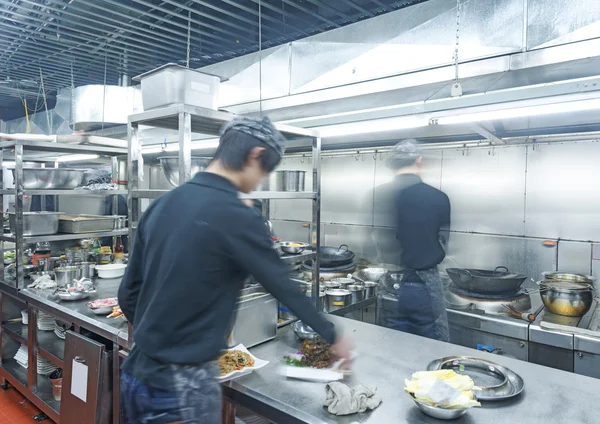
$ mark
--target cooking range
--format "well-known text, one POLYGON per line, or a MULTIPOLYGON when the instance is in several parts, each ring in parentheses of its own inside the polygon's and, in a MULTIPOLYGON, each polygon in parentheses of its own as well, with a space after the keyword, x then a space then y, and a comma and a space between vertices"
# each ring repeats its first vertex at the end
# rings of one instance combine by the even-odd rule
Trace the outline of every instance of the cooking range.
POLYGON ((512 287, 509 291, 497 293, 484 292, 480 276, 485 275, 489 279, 494 278, 496 283, 504 277, 517 277, 505 269, 492 271, 472 270, 456 273, 449 269, 448 275, 452 281, 446 285, 446 302, 452 343, 512 357, 526 361, 581 374, 600 378, 600 338, 594 337, 600 329, 600 308, 597 301, 593 300, 589 310, 583 317, 571 317, 554 314, 542 303, 539 286, 525 277, 520 283, 504 284, 505 288, 512 287), (522 313, 522 318, 516 318, 518 312, 522 313), (528 316, 535 319, 531 322, 527 320, 528 316), (470 286, 466 287, 466 282, 470 282, 470 286))

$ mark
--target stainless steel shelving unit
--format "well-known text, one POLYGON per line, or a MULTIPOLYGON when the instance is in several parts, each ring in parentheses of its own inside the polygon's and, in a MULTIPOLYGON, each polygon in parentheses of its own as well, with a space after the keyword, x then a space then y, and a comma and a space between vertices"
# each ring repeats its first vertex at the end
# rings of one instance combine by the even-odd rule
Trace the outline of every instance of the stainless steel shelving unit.
MULTIPOLYGON (((15 234, 0 234, 0 251, 4 252, 4 242, 11 242, 15 244, 16 258, 16 280, 13 288, 18 290, 24 288, 23 275, 23 257, 26 244, 44 241, 52 242, 79 239, 91 237, 108 237, 128 234, 127 228, 108 232, 79 234, 58 234, 38 236, 23 236, 23 223, 24 201, 25 196, 33 195, 70 196, 113 196, 114 211, 116 210, 118 194, 127 195, 127 191, 123 190, 105 191, 95 191, 80 189, 70 190, 44 189, 25 189, 23 185, 23 165, 24 161, 54 162, 57 157, 70 154, 91 154, 103 157, 110 158, 113 174, 118 173, 118 166, 117 157, 127 155, 127 149, 123 147, 114 147, 115 140, 85 135, 57 136, 56 142, 31 139, 24 140, 15 135, 15 139, 0 141, 0 162, 7 160, 14 160, 15 178, 15 189, 6 189, 0 172, 0 210, 3 210, 3 195, 15 195, 15 201, 16 224, 15 234)), ((3 261, 0 261, 0 282, 10 285, 5 277, 3 261)), ((46 208, 42 201, 42 209, 46 208)), ((39 138, 47 138, 46 135, 39 138)))
MULTIPOLYGON (((168 192, 168 190, 145 190, 138 188, 141 175, 140 158, 142 147, 139 137, 139 125, 178 131, 178 153, 180 166, 179 173, 179 184, 187 181, 192 177, 191 170, 192 132, 210 136, 218 136, 220 128, 227 122, 231 121, 236 116, 230 113, 180 104, 165 107, 130 115, 128 122, 128 174, 129 178, 128 215, 129 223, 138 223, 141 215, 141 199, 154 199, 168 192)), ((313 184, 312 191, 304 192, 256 192, 240 196, 240 198, 263 199, 286 199, 313 200, 311 234, 313 251, 301 256, 295 256, 284 260, 302 260, 313 259, 313 282, 312 293, 319 293, 319 259, 317 253, 320 248, 321 170, 321 139, 316 131, 287 125, 275 124, 287 139, 306 139, 312 143, 313 175, 313 184)), ((135 226, 130 224, 129 233, 130 240, 133 240, 135 226)), ((314 300, 318 308, 319 297, 317 295, 314 300)))

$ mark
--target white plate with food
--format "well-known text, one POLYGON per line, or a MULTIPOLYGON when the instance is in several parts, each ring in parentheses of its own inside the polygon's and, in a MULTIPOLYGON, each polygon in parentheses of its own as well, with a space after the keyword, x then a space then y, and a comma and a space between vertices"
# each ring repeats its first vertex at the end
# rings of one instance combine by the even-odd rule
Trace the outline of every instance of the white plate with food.
POLYGON ((230 349, 228 349, 219 357, 219 364, 221 371, 221 375, 217 377, 218 381, 223 382, 249 374, 256 370, 268 365, 269 361, 259 359, 250 353, 242 343, 230 349))

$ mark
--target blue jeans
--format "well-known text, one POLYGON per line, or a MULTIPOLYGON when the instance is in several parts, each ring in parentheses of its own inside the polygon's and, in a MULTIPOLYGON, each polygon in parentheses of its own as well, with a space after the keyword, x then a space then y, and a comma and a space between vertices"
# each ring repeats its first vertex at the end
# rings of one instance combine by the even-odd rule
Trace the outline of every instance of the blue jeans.
POLYGON ((396 309, 387 314, 385 325, 389 328, 433 339, 444 341, 449 341, 449 331, 442 282, 437 270, 417 271, 419 277, 425 282, 403 282, 396 290, 395 296, 398 302, 396 309))
POLYGON ((124 371, 121 378, 120 392, 121 424, 160 424, 177 423, 220 424, 222 415, 221 396, 221 387, 215 378, 219 368, 212 364, 198 367, 186 366, 171 366, 171 379, 162 390, 144 384, 124 371))

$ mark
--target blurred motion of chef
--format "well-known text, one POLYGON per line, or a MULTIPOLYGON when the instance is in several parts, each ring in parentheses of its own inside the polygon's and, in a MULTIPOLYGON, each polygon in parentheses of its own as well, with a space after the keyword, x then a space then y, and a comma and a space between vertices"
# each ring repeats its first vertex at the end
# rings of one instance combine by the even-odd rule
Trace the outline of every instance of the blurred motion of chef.
POLYGON ((404 270, 402 280, 394 286, 398 309, 387 313, 385 325, 394 329, 438 340, 449 341, 449 332, 445 305, 443 284, 436 266, 441 263, 445 256, 444 247, 448 241, 450 221, 450 201, 446 194, 422 181, 420 177, 422 171, 423 157, 415 140, 409 139, 398 143, 388 155, 388 165, 395 175, 394 181, 387 185, 390 193, 389 213, 396 229, 396 238, 400 245, 400 257, 404 270))
POLYGON ((261 119, 237 118, 224 126, 214 159, 206 170, 197 174, 188 182, 155 200, 143 215, 139 223, 128 266, 119 290, 119 305, 133 327, 134 347, 124 364, 121 382, 122 423, 164 423, 183 422, 212 424, 221 423, 221 387, 216 379, 220 369, 214 362, 226 346, 226 335, 230 333, 238 295, 248 274, 252 274, 261 284, 297 316, 330 343, 341 357, 349 358, 351 346, 344 337, 337 334, 333 325, 318 313, 311 302, 289 278, 288 269, 275 250, 262 216, 239 199, 239 192, 249 193, 279 164, 284 153, 284 138, 267 117, 261 119))

